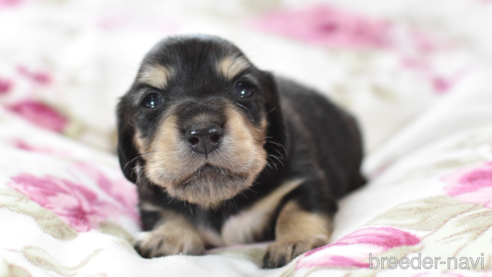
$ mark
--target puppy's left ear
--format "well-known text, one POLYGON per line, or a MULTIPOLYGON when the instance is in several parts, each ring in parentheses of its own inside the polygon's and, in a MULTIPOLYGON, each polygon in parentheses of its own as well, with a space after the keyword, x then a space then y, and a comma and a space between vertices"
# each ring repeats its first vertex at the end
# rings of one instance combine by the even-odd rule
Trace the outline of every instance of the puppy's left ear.
POLYGON ((287 155, 287 150, 289 146, 289 142, 287 134, 287 126, 284 120, 283 113, 280 103, 280 97, 276 79, 271 73, 263 71, 262 74, 262 84, 268 91, 268 98, 266 102, 267 122, 268 122, 267 133, 268 138, 265 147, 270 154, 277 156, 280 154, 285 159, 287 155))
POLYGON ((134 145, 133 139, 135 134, 134 128, 131 124, 127 115, 128 112, 123 97, 118 104, 117 112, 118 146, 118 153, 120 166, 125 177, 131 182, 136 183, 137 179, 137 174, 134 170, 134 168, 137 164, 137 159, 138 153, 134 145))

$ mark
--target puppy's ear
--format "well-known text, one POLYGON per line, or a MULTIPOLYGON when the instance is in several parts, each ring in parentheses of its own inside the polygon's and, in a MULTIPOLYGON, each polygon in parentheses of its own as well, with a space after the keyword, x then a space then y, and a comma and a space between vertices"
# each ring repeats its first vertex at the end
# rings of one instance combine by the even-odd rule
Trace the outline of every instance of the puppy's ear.
POLYGON ((134 168, 137 164, 136 162, 138 154, 133 141, 135 133, 134 127, 131 124, 130 120, 127 115, 129 111, 128 110, 127 105, 125 105, 124 98, 121 99, 118 105, 117 112, 117 120, 118 142, 118 153, 120 166, 126 178, 131 182, 136 183, 137 179, 137 174, 134 170, 134 168))
POLYGON ((275 77, 270 72, 262 72, 262 83, 269 92, 268 95, 269 99, 266 100, 267 123, 268 121, 267 133, 268 141, 265 146, 266 150, 271 154, 277 156, 281 155, 281 159, 285 159, 287 155, 287 150, 289 147, 289 143, 287 133, 287 126, 284 120, 283 113, 280 103, 280 97, 275 77))

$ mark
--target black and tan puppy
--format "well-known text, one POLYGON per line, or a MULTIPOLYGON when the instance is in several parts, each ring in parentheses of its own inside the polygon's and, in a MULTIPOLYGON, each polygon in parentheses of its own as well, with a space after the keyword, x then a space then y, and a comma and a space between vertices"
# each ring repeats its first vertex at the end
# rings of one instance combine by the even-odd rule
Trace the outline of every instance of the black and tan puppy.
POLYGON ((202 254, 206 247, 212 247, 275 240, 268 248, 264 260, 264 267, 270 268, 282 266, 304 252, 328 243, 333 215, 337 208, 336 200, 364 183, 359 171, 362 155, 361 139, 357 125, 353 118, 318 93, 288 80, 276 78, 270 73, 258 69, 231 42, 212 36, 187 36, 169 38, 160 42, 146 55, 134 83, 128 93, 123 96, 118 107, 119 156, 122 169, 127 178, 138 185, 139 206, 145 233, 136 240, 135 248, 144 258, 178 254, 202 254))

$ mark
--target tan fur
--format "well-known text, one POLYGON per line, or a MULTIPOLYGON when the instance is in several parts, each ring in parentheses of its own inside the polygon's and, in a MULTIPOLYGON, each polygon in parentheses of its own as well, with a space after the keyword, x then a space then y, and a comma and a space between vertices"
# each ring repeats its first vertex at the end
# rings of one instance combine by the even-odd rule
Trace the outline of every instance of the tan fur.
POLYGON ((230 80, 231 80, 238 74, 245 69, 251 66, 249 62, 243 57, 235 57, 229 56, 224 58, 217 64, 218 72, 220 73, 225 77, 230 80))
POLYGON ((266 267, 274 268, 289 262, 297 256, 315 248, 328 244, 331 231, 331 219, 326 216, 316 214, 304 211, 300 209, 298 204, 294 201, 289 201, 282 209, 277 220, 275 233, 276 237, 276 241, 268 246, 265 258, 266 267))
POLYGON ((135 247, 140 253, 149 258, 163 256, 179 254, 199 255, 204 253, 205 248, 204 244, 197 231, 186 218, 170 211, 161 210, 163 220, 151 231, 141 233, 136 237, 135 247))
MULTIPOLYGON (((197 204, 205 208, 215 208, 223 201, 231 198, 251 186, 253 181, 266 165, 267 154, 263 147, 266 133, 266 120, 262 120, 263 124, 259 127, 252 125, 231 103, 226 109, 227 120, 224 126, 224 134, 219 149, 209 154, 207 158, 192 152, 189 146, 182 138, 172 108, 164 115, 159 128, 151 141, 147 146, 142 140, 135 142, 140 149, 147 149, 145 172, 147 177, 155 184, 164 187, 171 196, 197 204), (206 163, 210 166, 206 171, 201 169, 206 163)), ((208 117, 205 115, 197 115, 197 117, 208 117)))
POLYGON ((165 187, 170 183, 178 182, 185 176, 190 174, 188 171, 189 167, 193 168, 201 164, 198 160, 195 161, 185 153, 190 152, 189 147, 181 138, 176 121, 176 117, 172 114, 169 116, 165 116, 156 134, 150 143, 150 155, 148 155, 145 171, 148 178, 155 184, 165 187))
POLYGON ((311 238, 318 235, 329 237, 331 228, 331 221, 326 216, 322 216, 317 214, 304 211, 301 210, 295 201, 289 201, 283 208, 278 217, 276 228, 276 235, 277 241, 294 241, 311 238))
POLYGON ((172 69, 165 67, 161 65, 151 65, 153 66, 148 66, 143 69, 138 78, 138 82, 147 84, 160 89, 165 89, 168 83, 172 76, 172 69))
POLYGON ((277 206, 278 206, 282 198, 302 183, 301 179, 294 179, 283 184, 278 188, 267 196, 257 202, 247 210, 241 212, 237 215, 233 216, 227 220, 223 226, 221 231, 223 240, 226 245, 230 245, 250 243, 254 242, 256 238, 260 237, 277 206))
POLYGON ((257 128, 251 124, 249 120, 244 117, 241 113, 237 111, 235 107, 229 107, 226 109, 227 121, 224 127, 224 136, 221 145, 221 151, 225 155, 210 155, 211 163, 223 166, 232 171, 243 173, 248 173, 253 179, 259 174, 266 164, 266 160, 267 154, 263 147, 265 142, 266 130, 266 125, 257 128))
POLYGON ((206 246, 216 247, 220 247, 225 246, 225 245, 220 235, 216 231, 209 228, 203 227, 198 227, 198 232, 200 236, 204 242, 206 246))
POLYGON ((139 152, 139 153, 144 154, 148 153, 149 149, 148 148, 147 142, 146 144, 143 138, 142 139, 141 133, 137 130, 136 130, 133 141, 136 148, 139 152))

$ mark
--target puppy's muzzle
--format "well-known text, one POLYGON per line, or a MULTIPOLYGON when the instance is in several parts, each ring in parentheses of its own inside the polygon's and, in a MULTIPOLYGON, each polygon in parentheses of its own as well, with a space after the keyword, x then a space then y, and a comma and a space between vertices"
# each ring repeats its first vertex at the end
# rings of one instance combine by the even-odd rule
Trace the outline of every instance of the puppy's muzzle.
POLYGON ((200 101, 184 101, 169 109, 158 128, 149 150, 150 155, 146 156, 145 174, 148 179, 155 184, 166 188, 166 192, 172 197, 199 205, 204 208, 211 208, 218 207, 222 201, 233 198, 237 194, 251 186, 254 180, 266 164, 267 155, 264 148, 265 128, 266 124, 255 126, 231 103, 217 98, 200 101))
POLYGON ((193 124, 185 128, 185 133, 184 138, 188 143, 194 152, 207 155, 215 150, 219 147, 220 142, 223 135, 223 128, 224 124, 220 124, 209 122, 198 122, 200 123, 193 124))

